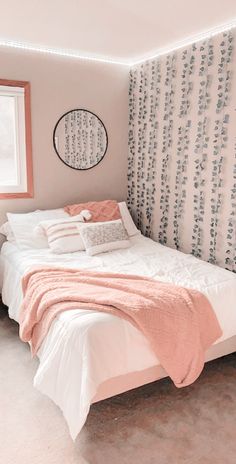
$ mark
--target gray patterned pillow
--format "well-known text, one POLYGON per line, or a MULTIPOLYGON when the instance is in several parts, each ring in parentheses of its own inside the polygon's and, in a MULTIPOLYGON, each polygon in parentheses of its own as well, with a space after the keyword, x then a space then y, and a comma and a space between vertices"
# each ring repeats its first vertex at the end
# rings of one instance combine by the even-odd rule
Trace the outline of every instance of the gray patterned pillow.
POLYGON ((126 248, 130 246, 130 243, 128 235, 121 219, 107 222, 87 223, 80 224, 77 226, 79 230, 82 239, 84 243, 87 254, 91 256, 96 254, 113 250, 121 248, 126 248))

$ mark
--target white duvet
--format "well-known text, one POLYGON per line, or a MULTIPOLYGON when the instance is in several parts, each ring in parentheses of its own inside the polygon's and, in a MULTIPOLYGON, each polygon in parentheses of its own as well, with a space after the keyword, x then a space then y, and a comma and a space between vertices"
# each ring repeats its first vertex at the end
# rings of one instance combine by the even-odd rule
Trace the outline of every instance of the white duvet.
MULTIPOLYGON (((74 440, 85 422, 92 401, 100 384, 110 378, 149 368, 159 364, 158 360, 151 350, 147 340, 136 328, 126 321, 111 315, 84 310, 65 311, 55 320, 39 352, 40 363, 33 384, 43 393, 49 396, 61 409, 68 424, 71 436, 74 440)), ((22 298, 21 279, 26 270, 34 265, 51 264, 104 271, 143 275, 184 286, 197 289, 206 295, 212 304, 224 334, 218 342, 236 335, 236 275, 230 272, 197 259, 192 256, 170 249, 139 235, 131 239, 132 246, 128 249, 114 251, 89 258, 85 252, 60 255, 54 255, 47 249, 20 250, 12 243, 5 243, 1 249, 0 272, 2 283, 2 299, 9 308, 9 316, 18 321, 18 312, 22 298)))

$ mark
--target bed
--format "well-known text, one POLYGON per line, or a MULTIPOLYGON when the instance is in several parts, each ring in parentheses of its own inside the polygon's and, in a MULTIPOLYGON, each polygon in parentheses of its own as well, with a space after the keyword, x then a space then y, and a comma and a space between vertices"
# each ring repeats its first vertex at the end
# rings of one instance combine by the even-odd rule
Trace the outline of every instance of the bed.
MULTIPOLYGON (((49 397, 60 407, 67 422, 71 436, 74 440, 85 423, 92 403, 159 379, 167 375, 149 346, 148 342, 142 333, 127 321, 108 314, 78 309, 64 312, 55 319, 45 340, 38 353, 39 365, 34 380, 34 386, 41 392, 49 397)), ((163 246, 139 234, 130 238, 132 244, 130 248, 103 253, 96 256, 89 256, 83 251, 61 255, 53 255, 49 249, 33 249, 21 250, 13 243, 5 242, 2 247, 0 261, 0 271, 3 302, 9 307, 9 316, 17 322, 19 309, 22 300, 21 279, 24 274, 31 266, 45 264, 67 267, 141 275, 199 290, 206 295, 213 307, 223 332, 222 337, 206 352, 206 362, 236 350, 236 275, 228 271, 200 260, 194 257, 163 246)))

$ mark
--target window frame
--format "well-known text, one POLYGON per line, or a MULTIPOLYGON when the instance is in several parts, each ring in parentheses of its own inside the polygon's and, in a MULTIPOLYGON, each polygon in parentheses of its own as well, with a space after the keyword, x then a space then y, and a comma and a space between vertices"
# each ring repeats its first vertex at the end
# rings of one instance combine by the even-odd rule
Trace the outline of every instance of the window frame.
POLYGON ((25 156, 26 182, 27 186, 25 191, 14 192, 1 192, 1 184, 0 187, 0 199, 28 198, 32 198, 34 193, 33 190, 33 176, 32 153, 32 144, 31 121, 31 107, 30 100, 31 102, 30 89, 30 82, 26 81, 20 81, 4 79, 0 79, 0 86, 24 88, 24 102, 25 124, 25 156))

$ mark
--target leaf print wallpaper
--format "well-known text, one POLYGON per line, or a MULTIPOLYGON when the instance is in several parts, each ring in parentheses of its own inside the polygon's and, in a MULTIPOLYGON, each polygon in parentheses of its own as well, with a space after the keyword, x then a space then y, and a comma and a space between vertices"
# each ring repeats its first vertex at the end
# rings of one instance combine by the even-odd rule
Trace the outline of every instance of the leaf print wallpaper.
POLYGON ((128 171, 128 204, 137 225, 144 234, 165 245, 175 248, 236 272, 236 73, 235 28, 205 40, 133 67, 130 72, 129 105, 129 148, 128 171))

